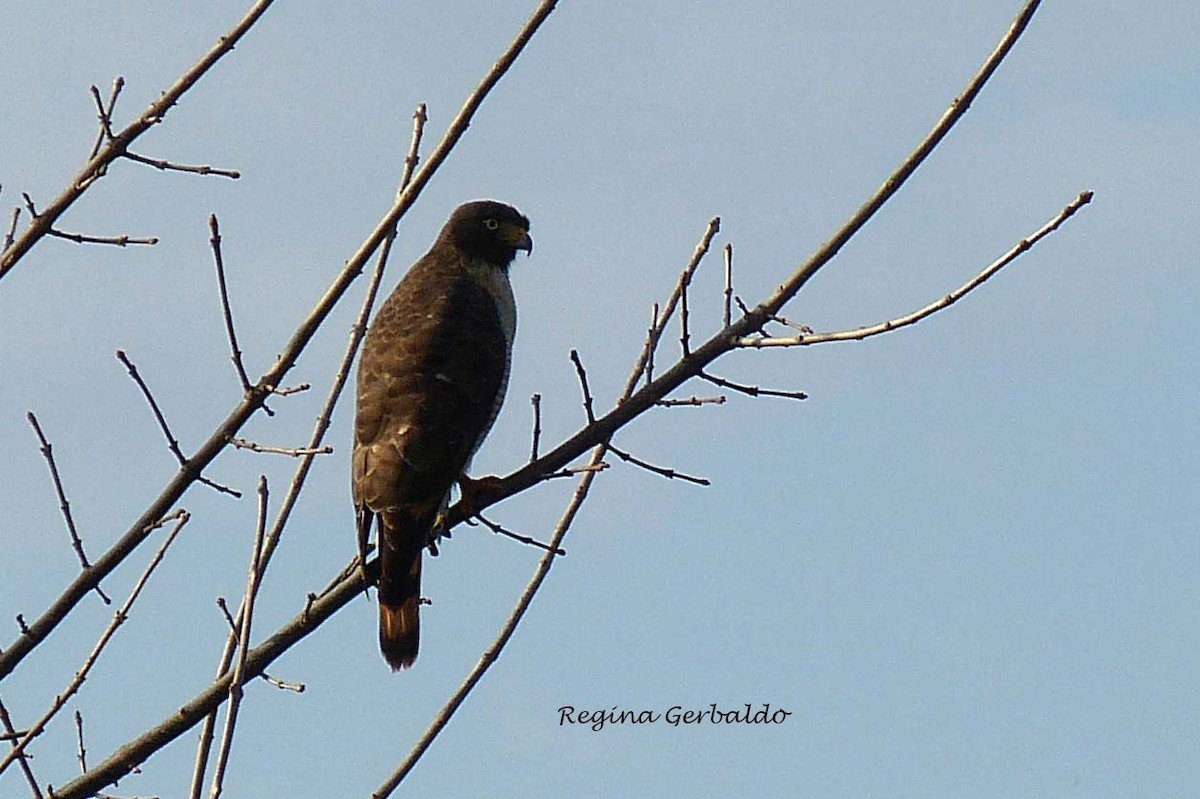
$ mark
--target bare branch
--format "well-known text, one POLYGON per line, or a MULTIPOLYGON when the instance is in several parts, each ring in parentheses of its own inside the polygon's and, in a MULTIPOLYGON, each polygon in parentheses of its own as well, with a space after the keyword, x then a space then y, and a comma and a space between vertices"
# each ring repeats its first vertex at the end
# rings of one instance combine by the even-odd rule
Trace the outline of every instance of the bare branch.
MULTIPOLYGON (((549 545, 524 535, 518 534, 498 524, 491 521, 481 514, 474 517, 481 523, 495 533, 503 535, 521 543, 545 550, 549 551, 549 545)), ((562 556, 567 555, 566 551, 562 549, 558 549, 555 554, 562 556)))
POLYGON ((725 276, 723 296, 724 300, 722 326, 727 328, 731 324, 732 318, 733 278, 733 248, 732 244, 727 242, 724 246, 724 263, 725 267, 724 278, 725 276))
POLYGON ((335 451, 332 446, 327 445, 318 447, 283 448, 259 444, 256 442, 240 438, 233 438, 230 443, 236 448, 249 450, 254 452, 278 454, 296 457, 311 455, 331 454, 335 451))
MULTIPOLYGON (((99 236, 62 231, 52 227, 45 231, 46 235, 74 242, 80 244, 98 244, 124 247, 130 245, 139 245, 154 246, 160 240, 156 237, 132 237, 125 234, 114 236, 99 236)), ((29 193, 22 193, 26 208, 33 220, 31 227, 41 217, 29 193)))
POLYGON ((682 353, 684 357, 690 354, 689 337, 689 323, 688 288, 690 284, 691 276, 686 270, 680 279, 680 340, 682 353))
POLYGON ((531 403, 533 410, 533 417, 532 440, 530 462, 537 461, 541 432, 541 393, 536 393, 531 396, 531 403))
POLYGON ((664 407, 697 407, 705 405, 723 405, 726 401, 725 395, 715 395, 717 396, 703 397, 694 396, 687 398, 668 398, 660 400, 655 404, 664 407))
POLYGON ((69 232, 65 232, 52 228, 47 231, 47 235, 81 244, 98 244, 125 247, 131 245, 155 246, 159 241, 158 237, 134 237, 124 234, 113 236, 100 236, 69 232))
MULTIPOLYGON (((82 569, 86 571, 92 567, 84 551, 82 540, 78 534, 67 498, 58 472, 51 445, 45 436, 34 413, 31 411, 27 413, 27 419, 34 430, 39 442, 40 448, 49 468, 56 493, 60 503, 60 509, 63 515, 69 534, 72 546, 79 560, 82 569)), ((111 598, 107 596, 98 584, 94 589, 106 605, 111 603, 111 598)))
MULTIPOLYGON (((231 357, 243 391, 250 392, 252 387, 242 359, 242 352, 238 345, 226 283, 218 219, 216 214, 211 214, 209 219, 210 235, 210 242, 215 265, 223 319, 231 351, 231 357)), ((264 410, 268 410, 264 404, 264 410)))
POLYGON ((712 483, 706 478, 701 478, 688 475, 669 468, 661 467, 651 464, 636 457, 610 443, 606 447, 622 460, 636 466, 669 479, 678 479, 703 486, 708 486, 712 483))
POLYGON ((75 709, 74 715, 77 737, 77 759, 80 765, 81 773, 85 773, 87 769, 86 750, 84 742, 83 719, 81 712, 75 709))
POLYGON ((127 619, 129 612, 154 570, 161 561, 167 549, 190 517, 187 511, 180 509, 175 515, 176 523, 139 578, 125 602, 115 613, 113 618, 102 634, 91 652, 66 689, 56 696, 50 708, 29 730, 0 763, 0 774, 18 758, 32 740, 43 732, 47 724, 79 689, 93 666, 119 626, 127 619))
POLYGON ((656 314, 657 319, 648 338, 652 343, 639 362, 643 368, 652 361, 657 344, 676 309, 701 261, 708 251, 712 241, 720 228, 720 217, 715 217, 710 220, 704 233, 695 248, 691 259, 681 272, 674 289, 662 309, 661 313, 656 314))
POLYGON ((720 387, 727 388, 754 397, 769 396, 799 400, 804 400, 808 398, 807 394, 801 391, 789 391, 766 389, 751 385, 740 384, 700 371, 697 376, 720 387))
MULTIPOLYGON (((127 127, 107 139, 70 182, 41 215, 33 219, 30 225, 11 247, 0 254, 0 280, 4 277, 34 245, 50 232, 56 222, 83 194, 94 182, 104 175, 110 163, 125 153, 133 142, 153 126, 163 121, 167 113, 189 89, 225 55, 232 50, 238 42, 270 6, 274 0, 257 0, 239 22, 217 41, 215 45, 127 127)), ((115 85, 112 100, 114 104, 121 86, 115 85)))
POLYGON ((940 299, 912 313, 871 326, 852 330, 821 334, 805 333, 792 337, 743 337, 737 340, 736 346, 749 348, 804 346, 835 341, 859 340, 889 332, 914 324, 953 304, 981 285, 1034 246, 1043 238, 1053 232, 1085 205, 1092 201, 1093 191, 1083 191, 1050 221, 1024 239, 970 280, 940 299))
POLYGON ((207 165, 194 165, 180 164, 161 159, 156 159, 141 155, 131 151, 127 151, 122 154, 124 158, 156 168, 161 171, 176 171, 204 176, 213 175, 226 177, 232 179, 238 179, 242 176, 238 170, 212 167, 207 165))
POLYGON ((261 564, 265 537, 268 493, 267 478, 260 475, 257 489, 258 499, 257 521, 245 592, 240 613, 238 660, 235 666, 229 691, 229 702, 226 713, 226 722, 214 769, 214 776, 210 793, 211 799, 219 799, 223 789, 223 782, 232 746, 233 737, 243 693, 243 686, 246 679, 246 663, 253 612, 262 573, 261 564))
POLYGON ((659 305, 657 301, 652 304, 651 320, 643 350, 643 356, 645 364, 645 373, 646 383, 653 382, 654 357, 662 330, 659 325, 659 305))
POLYGON ((265 388, 268 393, 278 396, 286 396, 310 390, 312 384, 305 382, 295 386, 279 388, 272 386, 266 386, 265 388))
POLYGON ((306 689, 305 683, 292 683, 275 678, 268 674, 264 673, 258 676, 273 686, 279 689, 299 693, 303 693, 306 689))
POLYGON ((111 126, 112 115, 118 98, 125 84, 123 76, 118 76, 114 79, 107 106, 101 99, 99 90, 95 85, 91 86, 91 93, 97 107, 99 126, 96 140, 89 155, 89 160, 95 158, 104 143, 112 139, 114 135, 111 126))
MULTIPOLYGON (((0 723, 5 731, 2 739, 12 742, 12 746, 17 747, 17 738, 22 738, 28 734, 28 730, 17 731, 12 724, 11 718, 4 704, 0 700, 0 723)), ((28 756, 22 752, 17 755, 19 764, 35 799, 43 799, 43 795, 33 774, 28 761, 28 756)))
POLYGON ((10 225, 4 237, 2 246, 0 246, 0 252, 8 250, 13 244, 15 233, 18 223, 21 210, 20 206, 14 206, 11 215, 10 225))
MULTIPOLYGON (((177 439, 173 436, 162 412, 147 385, 134 365, 123 350, 118 350, 116 356, 126 368, 129 374, 141 391, 150 406, 163 434, 166 438, 170 450, 185 471, 190 464, 182 452, 177 439)), ((240 492, 199 475, 196 479, 222 493, 226 493, 238 498, 242 497, 240 492)))
POLYGON ((586 372, 582 364, 577 351, 573 348, 570 352, 570 357, 575 367, 583 396, 583 404, 589 424, 595 422, 594 407, 593 397, 590 392, 586 372))

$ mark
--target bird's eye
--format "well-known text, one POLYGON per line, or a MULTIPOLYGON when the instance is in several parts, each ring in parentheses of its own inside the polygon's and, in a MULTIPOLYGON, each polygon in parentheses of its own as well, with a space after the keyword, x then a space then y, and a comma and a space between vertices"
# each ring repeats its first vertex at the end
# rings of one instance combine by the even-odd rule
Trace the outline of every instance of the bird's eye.
POLYGON ((492 218, 484 219, 484 226, 489 230, 494 230, 498 229, 499 225, 498 221, 492 218))

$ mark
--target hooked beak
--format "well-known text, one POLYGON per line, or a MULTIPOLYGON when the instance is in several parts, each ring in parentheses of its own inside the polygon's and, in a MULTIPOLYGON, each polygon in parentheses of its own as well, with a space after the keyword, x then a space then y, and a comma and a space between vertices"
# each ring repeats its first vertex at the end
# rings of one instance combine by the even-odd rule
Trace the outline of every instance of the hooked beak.
POLYGON ((527 254, 531 254, 533 250, 533 241, 527 230, 520 228, 516 228, 514 232, 514 241, 513 245, 516 250, 525 250, 527 254))
POLYGON ((517 224, 514 224, 507 227, 505 238, 508 244, 516 250, 523 250, 528 253, 532 253, 533 247, 533 241, 529 234, 527 229, 517 224))

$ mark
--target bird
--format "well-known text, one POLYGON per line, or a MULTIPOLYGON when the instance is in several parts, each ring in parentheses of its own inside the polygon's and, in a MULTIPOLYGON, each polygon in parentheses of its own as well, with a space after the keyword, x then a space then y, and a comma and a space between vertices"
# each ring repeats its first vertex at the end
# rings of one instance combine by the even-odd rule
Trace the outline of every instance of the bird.
POLYGON ((470 482, 464 473, 496 419, 506 393, 516 326, 516 306, 508 271, 518 251, 533 254, 529 219, 511 205, 492 200, 476 200, 456 207, 427 253, 415 262, 379 310, 365 337, 357 374, 351 477, 360 556, 364 557, 373 523, 376 528, 380 574, 378 588, 380 651, 394 672, 411 667, 418 655, 420 590, 423 549, 432 547, 441 533, 452 487, 459 482, 465 496, 470 482))

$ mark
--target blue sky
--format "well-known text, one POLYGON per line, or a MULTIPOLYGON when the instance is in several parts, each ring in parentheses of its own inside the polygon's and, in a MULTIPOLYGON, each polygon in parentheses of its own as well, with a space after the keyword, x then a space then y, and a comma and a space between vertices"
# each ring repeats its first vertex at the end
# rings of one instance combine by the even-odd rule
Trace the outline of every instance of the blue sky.
MULTIPOLYGON (((731 396, 723 407, 657 409, 622 432, 616 443, 642 458, 712 479, 709 489, 665 480, 618 463, 600 478, 543 590, 503 656, 403 786, 408 795, 580 796, 1053 797, 1194 796, 1198 789, 1198 444, 1196 212, 1200 167, 1199 10, 1163 3, 1049 2, 956 131, 901 192, 786 310, 819 331, 854 328, 906 313, 958 286, 1088 188, 1097 196, 1075 219, 966 300, 914 327, 864 342, 730 355, 713 371, 734 380, 808 392, 805 403, 731 396), (765 702, 793 713, 777 727, 559 726, 559 709, 757 708, 765 702)), ((201 442, 237 401, 208 246, 207 214, 219 214, 235 315, 250 374, 258 375, 391 202, 416 103, 429 103, 427 150, 533 7, 532 2, 281 4, 136 147, 149 156, 241 169, 241 181, 168 174, 121 162, 59 224, 74 232, 160 236, 156 248, 100 248, 47 239, 0 283, 0 626, 0 648, 15 638, 14 614, 39 615, 77 569, 26 411, 34 410, 51 440, 82 536, 94 556, 121 535, 176 470, 148 410, 113 353, 123 348, 146 376, 186 452, 201 442)), ((600 407, 611 406, 640 347, 652 301, 664 299, 710 217, 723 217, 718 244, 734 243, 738 294, 761 300, 855 209, 929 129, 1008 27, 1017 3, 946 2, 832 4, 563 2, 484 107, 459 147, 403 223, 386 289, 425 249, 454 205, 480 196, 509 200, 532 218, 536 252, 512 270, 521 315, 509 399, 474 472, 508 473, 528 457, 531 393, 542 393, 544 446, 566 438, 583 420, 569 349, 582 353, 600 407)), ((426 568, 422 655, 413 671, 393 676, 375 651, 375 604, 359 599, 269 670, 308 687, 302 696, 250 685, 227 781, 227 796, 368 796, 400 760, 493 637, 535 566, 538 553, 477 528, 462 528, 426 568)), ((24 190, 43 206, 79 168, 95 133, 88 86, 126 77, 118 123, 142 109, 242 14, 244 2, 25 4, 4 14, 0 200, 6 214, 24 190)), ((181 501, 194 517, 71 707, 84 713, 90 763, 173 711, 211 680, 225 632, 214 597, 240 597, 254 525, 253 482, 267 473, 274 512, 295 464, 286 458, 227 451, 208 474, 248 493, 240 502, 196 486, 181 501)), ((319 460, 263 587, 254 641, 281 625, 354 554, 347 474, 351 404, 341 403, 329 439, 336 452, 319 460)), ((112 612, 90 597, 0 690, 19 727, 37 717, 82 662, 112 612)), ((290 374, 315 390, 272 402, 276 417, 254 417, 244 434, 261 442, 296 447, 309 435, 366 282, 360 281, 290 374)), ((120 794, 179 796, 189 779, 195 736, 191 732, 119 785, 120 794)), ((495 507, 492 519, 545 539, 573 489, 562 481, 495 507)), ((66 715, 33 748, 39 780, 61 785, 76 774, 74 731, 66 715)), ((703 264, 691 298, 697 334, 720 325, 720 261, 703 264)), ((123 599, 150 555, 143 551, 103 583, 123 599)), ((14 768, 0 776, 0 796, 28 791, 14 768)))

